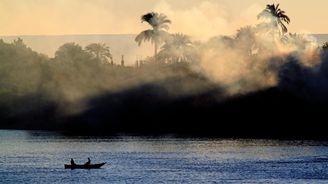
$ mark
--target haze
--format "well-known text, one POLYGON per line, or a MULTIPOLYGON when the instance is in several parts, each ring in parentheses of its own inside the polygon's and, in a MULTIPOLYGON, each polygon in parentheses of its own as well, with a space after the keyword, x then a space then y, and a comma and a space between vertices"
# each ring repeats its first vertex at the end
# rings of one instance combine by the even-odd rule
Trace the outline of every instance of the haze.
POLYGON ((68 0, 5 0, 1 0, 0 5, 0 35, 56 35, 79 34, 135 34, 148 27, 140 22, 140 15, 150 11, 155 11, 165 13, 173 22, 170 32, 180 32, 194 36, 207 37, 222 34, 233 34, 240 26, 252 24, 256 22, 256 15, 269 3, 278 3, 282 4, 283 8, 292 19, 292 23, 289 27, 290 32, 324 33, 328 32, 328 22, 324 19, 325 8, 328 7, 328 0, 307 1, 303 0, 281 0, 278 2, 270 0, 250 0, 246 1, 242 0, 178 0, 140 0, 136 1, 126 0, 68 0))

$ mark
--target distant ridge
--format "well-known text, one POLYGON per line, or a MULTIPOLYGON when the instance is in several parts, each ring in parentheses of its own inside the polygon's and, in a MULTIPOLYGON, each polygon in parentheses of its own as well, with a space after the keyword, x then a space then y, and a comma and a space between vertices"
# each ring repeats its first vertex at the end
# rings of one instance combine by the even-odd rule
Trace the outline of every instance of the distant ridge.
POLYGON ((313 34, 313 35, 321 45, 323 43, 325 42, 328 42, 328 34, 313 34))

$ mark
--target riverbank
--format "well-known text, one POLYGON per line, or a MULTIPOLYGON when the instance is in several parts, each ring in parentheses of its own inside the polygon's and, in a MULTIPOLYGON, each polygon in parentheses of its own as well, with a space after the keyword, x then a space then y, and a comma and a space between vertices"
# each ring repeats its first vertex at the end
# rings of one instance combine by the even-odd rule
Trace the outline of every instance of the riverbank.
POLYGON ((40 116, 35 122, 30 118, 28 122, 29 115, 19 117, 3 128, 20 129, 41 129, 58 131, 67 135, 94 135, 105 136, 128 134, 133 135, 152 135, 156 136, 167 135, 173 135, 185 137, 210 137, 233 138, 256 138, 279 139, 328 139, 324 126, 325 110, 328 105, 316 103, 300 98, 276 88, 272 88, 258 92, 236 97, 223 101, 216 100, 218 92, 217 90, 198 95, 175 99, 161 94, 162 89, 149 86, 145 86, 132 90, 117 94, 111 94, 100 96, 89 101, 91 107, 82 113, 64 117, 59 117, 52 119, 46 116, 40 116), (47 121, 41 118, 46 117, 47 121))

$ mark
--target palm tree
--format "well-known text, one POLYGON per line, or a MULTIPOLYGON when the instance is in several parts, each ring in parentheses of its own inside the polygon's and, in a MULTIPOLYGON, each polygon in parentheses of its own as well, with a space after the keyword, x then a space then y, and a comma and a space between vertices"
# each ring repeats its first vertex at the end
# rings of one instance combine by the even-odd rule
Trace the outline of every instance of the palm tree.
POLYGON ((93 57, 102 63, 108 63, 108 60, 109 58, 112 64, 113 59, 111 54, 110 51, 109 47, 105 44, 97 43, 92 43, 94 44, 89 44, 89 45, 85 47, 85 50, 90 53, 93 57))
POLYGON ((263 18, 269 18, 274 27, 276 27, 280 26, 283 34, 287 33, 288 31, 287 27, 284 24, 284 22, 288 24, 290 23, 290 19, 286 14, 285 16, 285 11, 283 11, 279 8, 279 4, 278 3, 275 7, 275 4, 270 5, 269 3, 266 8, 257 16, 258 19, 263 18))
POLYGON ((253 27, 249 26, 245 26, 247 27, 242 27, 238 30, 234 40, 234 43, 236 48, 240 48, 240 50, 245 51, 248 56, 252 55, 252 51, 255 50, 256 46, 257 46, 256 33, 253 27))
POLYGON ((170 62, 174 62, 189 61, 192 59, 192 48, 193 50, 192 42, 189 36, 179 33, 175 34, 173 34, 167 39, 165 43, 161 48, 161 50, 158 55, 160 59, 166 60, 170 62))
POLYGON ((147 22, 152 28, 141 32, 134 40, 138 43, 139 47, 143 41, 151 41, 152 44, 154 44, 155 50, 154 55, 155 59, 157 54, 159 44, 163 42, 166 38, 168 34, 165 30, 169 30, 169 25, 171 22, 167 17, 166 15, 153 12, 145 14, 141 17, 141 21, 143 22, 147 22))

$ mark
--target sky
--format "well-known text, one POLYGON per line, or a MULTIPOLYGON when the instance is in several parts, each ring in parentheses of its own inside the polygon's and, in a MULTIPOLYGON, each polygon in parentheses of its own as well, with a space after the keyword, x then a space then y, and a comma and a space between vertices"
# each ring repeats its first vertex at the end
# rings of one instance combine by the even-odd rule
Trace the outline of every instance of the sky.
POLYGON ((313 1, 305 0, 282 0, 278 1, 258 0, 150 0, 0 0, 0 35, 56 35, 79 34, 135 34, 149 27, 140 21, 140 16, 150 11, 154 11, 166 14, 173 21, 169 31, 174 33, 178 32, 193 36, 206 37, 223 34, 227 35, 232 34, 240 27, 246 25, 252 25, 257 23, 256 15, 269 3, 280 3, 281 7, 291 19, 291 23, 288 28, 292 32, 315 33, 328 33, 328 24, 326 10, 328 6, 328 0, 317 0, 313 1))

